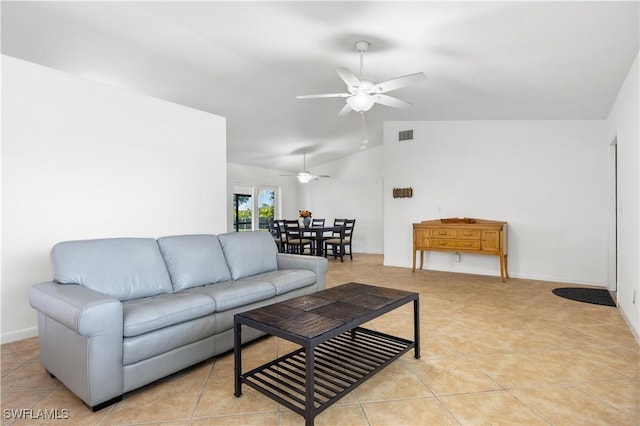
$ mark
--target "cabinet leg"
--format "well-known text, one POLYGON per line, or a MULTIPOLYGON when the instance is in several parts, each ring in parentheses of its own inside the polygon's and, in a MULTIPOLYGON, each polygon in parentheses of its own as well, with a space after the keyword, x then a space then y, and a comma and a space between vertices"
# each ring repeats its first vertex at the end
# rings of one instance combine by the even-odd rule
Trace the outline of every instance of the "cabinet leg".
POLYGON ((501 282, 505 282, 508 277, 507 264, 507 256, 507 254, 500 255, 500 268, 501 282))
POLYGON ((420 252, 420 270, 424 269, 423 268, 424 256, 424 252, 422 249, 420 252))
POLYGON ((505 253, 504 256, 504 269, 506 278, 509 278, 508 267, 508 254, 505 253))

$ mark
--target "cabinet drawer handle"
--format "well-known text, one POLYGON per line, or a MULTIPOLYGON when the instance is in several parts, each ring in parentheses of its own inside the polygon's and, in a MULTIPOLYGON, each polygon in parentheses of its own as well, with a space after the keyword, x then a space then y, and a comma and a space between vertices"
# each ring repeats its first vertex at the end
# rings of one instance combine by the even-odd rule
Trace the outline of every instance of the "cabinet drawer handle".
POLYGON ((439 230, 438 235, 445 235, 447 234, 446 231, 440 231, 439 230))
POLYGON ((441 242, 443 241, 439 242, 439 245, 444 246, 448 245, 447 244, 447 242, 441 242))
POLYGON ((473 234, 470 232, 463 232, 464 237, 465 236, 469 236, 473 234))

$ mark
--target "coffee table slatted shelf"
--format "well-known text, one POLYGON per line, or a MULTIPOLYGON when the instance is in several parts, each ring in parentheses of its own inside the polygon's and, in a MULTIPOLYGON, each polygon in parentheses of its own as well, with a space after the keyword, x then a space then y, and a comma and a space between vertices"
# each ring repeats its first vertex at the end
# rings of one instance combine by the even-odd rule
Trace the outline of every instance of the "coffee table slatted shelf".
MULTIPOLYGON (((414 348, 414 342, 397 337, 359 327, 350 332, 346 332, 323 343, 315 348, 314 368, 314 406, 318 414, 393 361, 414 348)), ((242 382, 275 400, 301 415, 305 416, 306 398, 306 385, 305 374, 306 358, 304 348, 301 348, 242 375, 242 382)))

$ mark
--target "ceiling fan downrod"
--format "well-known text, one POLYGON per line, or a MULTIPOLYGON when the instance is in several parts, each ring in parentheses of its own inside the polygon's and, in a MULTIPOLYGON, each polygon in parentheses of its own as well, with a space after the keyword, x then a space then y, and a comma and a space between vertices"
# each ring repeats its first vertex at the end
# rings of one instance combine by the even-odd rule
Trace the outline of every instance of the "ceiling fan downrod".
POLYGON ((369 50, 370 44, 371 43, 364 41, 358 41, 354 44, 357 50, 360 54, 360 65, 359 76, 362 77, 363 73, 363 63, 364 53, 369 50))

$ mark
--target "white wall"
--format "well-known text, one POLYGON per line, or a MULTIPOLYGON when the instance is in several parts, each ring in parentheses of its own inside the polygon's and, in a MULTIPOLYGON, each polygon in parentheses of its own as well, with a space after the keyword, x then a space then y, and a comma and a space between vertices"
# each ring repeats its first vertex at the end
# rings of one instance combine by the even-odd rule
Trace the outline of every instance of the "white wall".
POLYGON ((2 55, 2 318, 2 343, 36 334, 36 313, 28 306, 28 290, 33 283, 50 279, 49 249, 59 240, 125 236, 150 237, 186 233, 217 233, 226 231, 226 119, 217 116, 111 87, 2 55))
MULTIPOLYGON (((452 122, 387 122, 384 128, 384 207, 384 243, 385 264, 409 267, 412 262, 412 223, 441 217, 470 217, 508 221, 509 271, 513 277, 602 285, 606 282, 608 146, 602 143, 607 137, 607 127, 605 121, 456 121, 452 122), (392 199, 392 187, 413 187, 414 198, 392 199), (397 142, 398 131, 414 129, 414 142, 397 142)), ((461 262, 456 264, 452 253, 426 252, 425 268, 494 275, 499 275, 498 258, 494 256, 463 254, 461 262)))
POLYGON ((279 207, 281 211, 282 218, 286 218, 297 217, 298 213, 297 207, 297 187, 299 184, 295 177, 281 176, 279 175, 290 173, 266 168, 262 168, 232 163, 227 163, 227 191, 228 197, 227 206, 227 227, 228 231, 233 231, 233 188, 240 186, 248 187, 263 186, 267 186, 274 187, 279 189, 280 202, 279 207))
POLYGON ((640 195, 640 133, 639 129, 640 111, 640 88, 639 84, 640 70, 638 57, 636 57, 608 118, 611 129, 611 134, 617 139, 618 157, 618 257, 617 296, 618 304, 631 326, 635 331, 636 337, 640 335, 640 203, 639 199, 640 195), (635 291, 635 304, 633 297, 635 291))
POLYGON ((383 253, 382 228, 383 211, 382 194, 383 187, 382 172, 383 165, 382 146, 371 149, 367 149, 337 161, 310 169, 311 173, 318 174, 329 174, 331 178, 318 180, 299 186, 299 209, 307 209, 311 211, 314 217, 326 219, 328 224, 332 224, 334 218, 356 218, 352 251, 360 253, 383 253))

